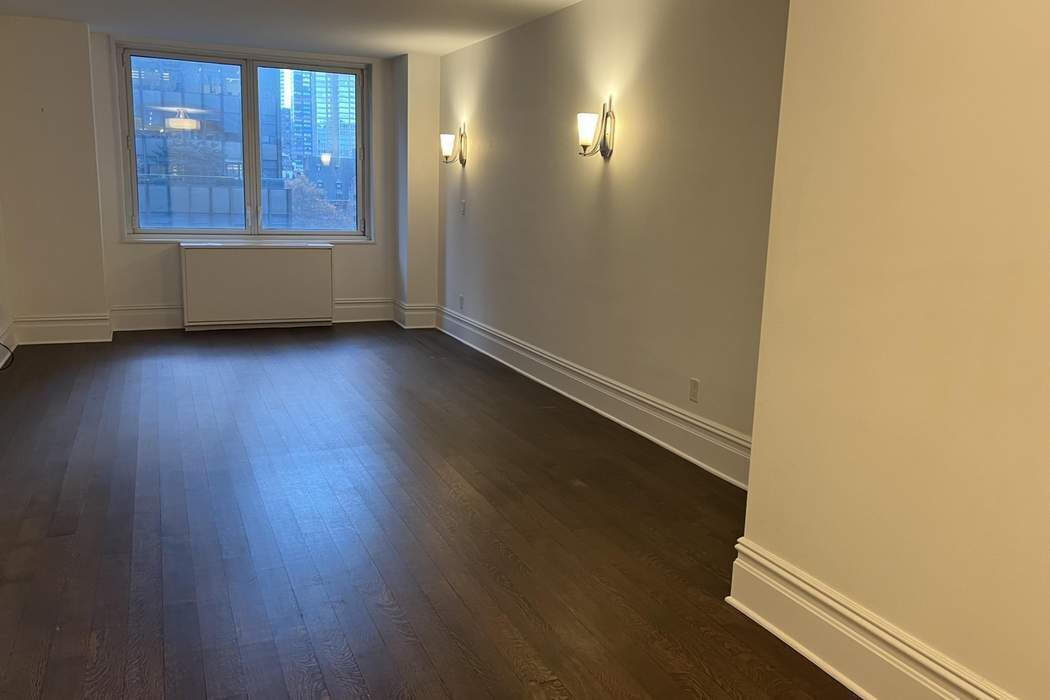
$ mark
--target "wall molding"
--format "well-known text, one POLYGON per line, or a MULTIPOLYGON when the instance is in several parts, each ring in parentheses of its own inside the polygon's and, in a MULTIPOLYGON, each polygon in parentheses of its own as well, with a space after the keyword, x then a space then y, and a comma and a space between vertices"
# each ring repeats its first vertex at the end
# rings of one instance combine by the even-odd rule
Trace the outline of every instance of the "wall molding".
POLYGON ((387 321, 394 320, 394 300, 390 298, 343 298, 334 300, 333 323, 367 322, 372 321, 387 321))
POLYGON ((743 536, 736 546, 738 557, 734 564, 732 592, 726 601, 791 646, 863 698, 959 698, 1017 700, 1014 696, 910 635, 804 571, 743 536))
POLYGON ((750 436, 706 418, 683 410, 676 406, 579 365, 450 309, 440 308, 438 329, 540 383, 630 429, 734 485, 746 489, 751 446, 750 436))
POLYGON ((431 304, 407 303, 397 299, 394 303, 394 321, 404 329, 415 329, 434 328, 438 326, 438 306, 431 304))
POLYGON ((14 324, 16 337, 19 345, 79 343, 88 342, 108 342, 112 340, 112 328, 109 314, 69 314, 64 315, 30 316, 16 316, 14 324))
POLYGON ((181 304, 162 304, 158 305, 121 305, 113 306, 110 313, 112 326, 114 331, 127 331, 173 329, 181 329, 183 325, 183 308, 181 304))

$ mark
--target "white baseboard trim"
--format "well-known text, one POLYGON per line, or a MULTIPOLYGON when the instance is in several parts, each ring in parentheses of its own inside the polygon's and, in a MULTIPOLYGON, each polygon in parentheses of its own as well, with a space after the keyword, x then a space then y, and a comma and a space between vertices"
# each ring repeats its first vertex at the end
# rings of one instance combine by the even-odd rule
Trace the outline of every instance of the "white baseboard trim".
POLYGON ((111 322, 114 331, 130 331, 172 329, 181 329, 183 325, 183 307, 177 304, 172 305, 127 305, 115 306, 111 308, 111 322))
POLYGON ((79 343, 88 342, 108 342, 112 340, 112 329, 109 314, 74 314, 15 318, 15 333, 19 345, 79 343))
POLYGON ((346 298, 334 300, 334 323, 344 323, 394 320, 394 300, 390 298, 346 298))
POLYGON ((938 699, 951 698, 1016 700, 1012 695, 920 641, 812 576, 746 538, 741 538, 737 544, 738 556, 734 564, 732 592, 726 601, 764 627, 864 699, 893 698, 938 699))
POLYGON ((630 429, 708 471, 743 489, 747 488, 751 441, 749 436, 710 420, 683 410, 669 403, 590 370, 447 308, 440 308, 438 329, 540 383, 630 429))
POLYGON ((437 327, 438 306, 430 304, 412 304, 398 300, 394 301, 394 321, 404 329, 420 329, 437 327))

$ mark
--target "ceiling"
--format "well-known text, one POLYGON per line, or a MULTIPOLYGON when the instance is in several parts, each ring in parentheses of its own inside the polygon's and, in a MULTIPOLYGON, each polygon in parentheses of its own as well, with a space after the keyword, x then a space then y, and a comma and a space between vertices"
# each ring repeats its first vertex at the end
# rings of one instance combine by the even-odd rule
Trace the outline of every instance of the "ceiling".
POLYGON ((87 22, 93 30, 107 32, 121 38, 225 45, 374 57, 386 57, 411 52, 442 55, 573 4, 580 0, 0 0, 0 14, 73 19, 87 22))

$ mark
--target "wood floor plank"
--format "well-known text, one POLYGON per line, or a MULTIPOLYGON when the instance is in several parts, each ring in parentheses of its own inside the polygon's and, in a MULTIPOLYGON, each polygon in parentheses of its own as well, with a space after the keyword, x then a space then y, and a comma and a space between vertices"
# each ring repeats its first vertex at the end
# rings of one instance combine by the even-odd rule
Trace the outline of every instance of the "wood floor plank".
POLYGON ((58 617, 49 652, 48 664, 42 696, 59 698, 79 695, 83 682, 83 676, 91 650, 93 615, 108 507, 109 483, 104 465, 93 459, 109 376, 104 372, 95 372, 69 452, 67 472, 59 507, 66 526, 57 528, 53 527, 56 517, 52 516, 48 530, 48 537, 69 537, 72 543, 70 569, 58 607, 58 617))
MULTIPOLYGON (((41 539, 34 538, 42 531, 36 528, 33 542, 28 546, 37 548, 39 557, 24 559, 29 565, 23 572, 30 583, 25 592, 17 639, 11 654, 3 689, 14 696, 36 697, 49 690, 78 685, 83 657, 75 653, 79 634, 87 627, 86 623, 63 632, 61 625, 71 613, 65 593, 69 579, 77 579, 76 595, 71 595, 81 606, 75 618, 83 623, 91 619, 92 596, 83 594, 80 566, 88 564, 99 552, 98 528, 85 528, 78 534, 75 529, 41 539), (56 661, 54 669, 47 673, 57 643, 61 659, 56 661)), ((75 443, 88 395, 79 393, 86 386, 78 381, 64 400, 43 424, 43 429, 57 433, 36 441, 37 454, 45 454, 44 461, 34 463, 42 473, 31 475, 28 480, 35 490, 25 509, 24 518, 51 522, 59 503, 60 489, 71 469, 77 472, 76 480, 84 480, 91 469, 84 467, 83 449, 78 450, 76 459, 70 459, 70 450, 75 443)), ((79 509, 83 504, 83 489, 78 489, 76 505, 70 504, 70 509, 79 509)), ((53 351, 57 356, 76 352, 70 348, 57 348, 53 351)))
POLYGON ((547 661, 573 693, 583 696, 630 697, 649 697, 648 693, 590 632, 569 607, 522 565, 516 552, 490 530, 476 514, 462 511, 461 504, 441 494, 441 488, 420 470, 413 472, 391 451, 380 454, 370 454, 362 450, 357 455, 373 475, 383 479, 387 489, 394 489, 395 480, 459 553, 503 610, 541 651, 547 661))
MULTIPOLYGON (((293 592, 299 608, 302 626, 305 630, 328 691, 334 697, 364 697, 368 695, 366 683, 353 651, 339 623, 338 617, 325 592, 323 581, 317 570, 290 504, 301 489, 297 484, 282 485, 279 464, 262 457, 253 467, 258 489, 293 592), (292 499, 286 496, 285 490, 290 485, 292 499)), ((272 393, 273 384, 271 378, 263 376, 260 383, 263 395, 263 411, 284 419, 275 421, 286 426, 292 423, 282 412, 284 408, 280 397, 272 393)), ((301 627, 278 632, 279 639, 286 639, 289 633, 301 638, 301 627)))
POLYGON ((256 410, 255 403, 245 403, 241 385, 247 376, 253 384, 266 378, 237 357, 225 357, 210 378, 211 397, 215 411, 231 418, 225 427, 229 439, 223 442, 223 450, 227 456, 227 481, 235 496, 247 546, 244 557, 227 561, 232 571, 230 593, 240 622, 238 638, 250 695, 257 696, 266 687, 278 697, 326 697, 330 694, 301 609, 285 567, 285 562, 260 492, 251 457, 263 459, 272 453, 284 453, 283 443, 267 443, 257 439, 259 420, 269 415, 256 410), (264 676, 256 678, 254 668, 264 657, 277 662, 264 676))
POLYGON ((172 440, 174 433, 166 428, 174 423, 173 405, 174 381, 170 363, 152 358, 143 377, 142 407, 139 426, 140 431, 129 591, 128 640, 129 647, 124 684, 126 693, 131 697, 160 697, 164 689, 163 666, 164 649, 163 630, 163 589, 161 537, 161 475, 178 463, 170 456, 176 452, 172 440))
POLYGON ((24 347, 0 381, 0 692, 3 697, 224 698, 546 697, 848 698, 848 690, 726 604, 736 539, 742 531, 746 494, 617 425, 435 331, 408 331, 380 323, 326 328, 120 333, 111 344, 24 347))
POLYGON ((333 465, 331 482, 353 523, 368 523, 370 528, 381 528, 396 550, 386 557, 398 556, 421 588, 455 644, 461 647, 473 673, 497 696, 520 684, 532 694, 550 697, 567 697, 567 693, 557 677, 551 672, 487 594, 483 593, 477 581, 463 575, 449 574, 447 567, 455 563, 449 549, 433 539, 419 541, 394 509, 380 494, 373 492, 360 474, 348 479, 352 461, 349 457, 344 463, 333 465))

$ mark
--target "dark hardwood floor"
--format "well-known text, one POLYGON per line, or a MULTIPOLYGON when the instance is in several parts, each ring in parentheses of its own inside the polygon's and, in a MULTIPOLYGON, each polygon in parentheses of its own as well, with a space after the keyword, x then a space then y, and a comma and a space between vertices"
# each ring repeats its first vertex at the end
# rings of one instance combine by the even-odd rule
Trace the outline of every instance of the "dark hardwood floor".
POLYGON ((746 494, 658 447, 435 331, 405 332, 387 323, 323 329, 123 333, 111 344, 23 347, 0 379, 0 688, 3 698, 54 697, 578 697, 837 698, 851 695, 817 668, 724 603, 746 494))

